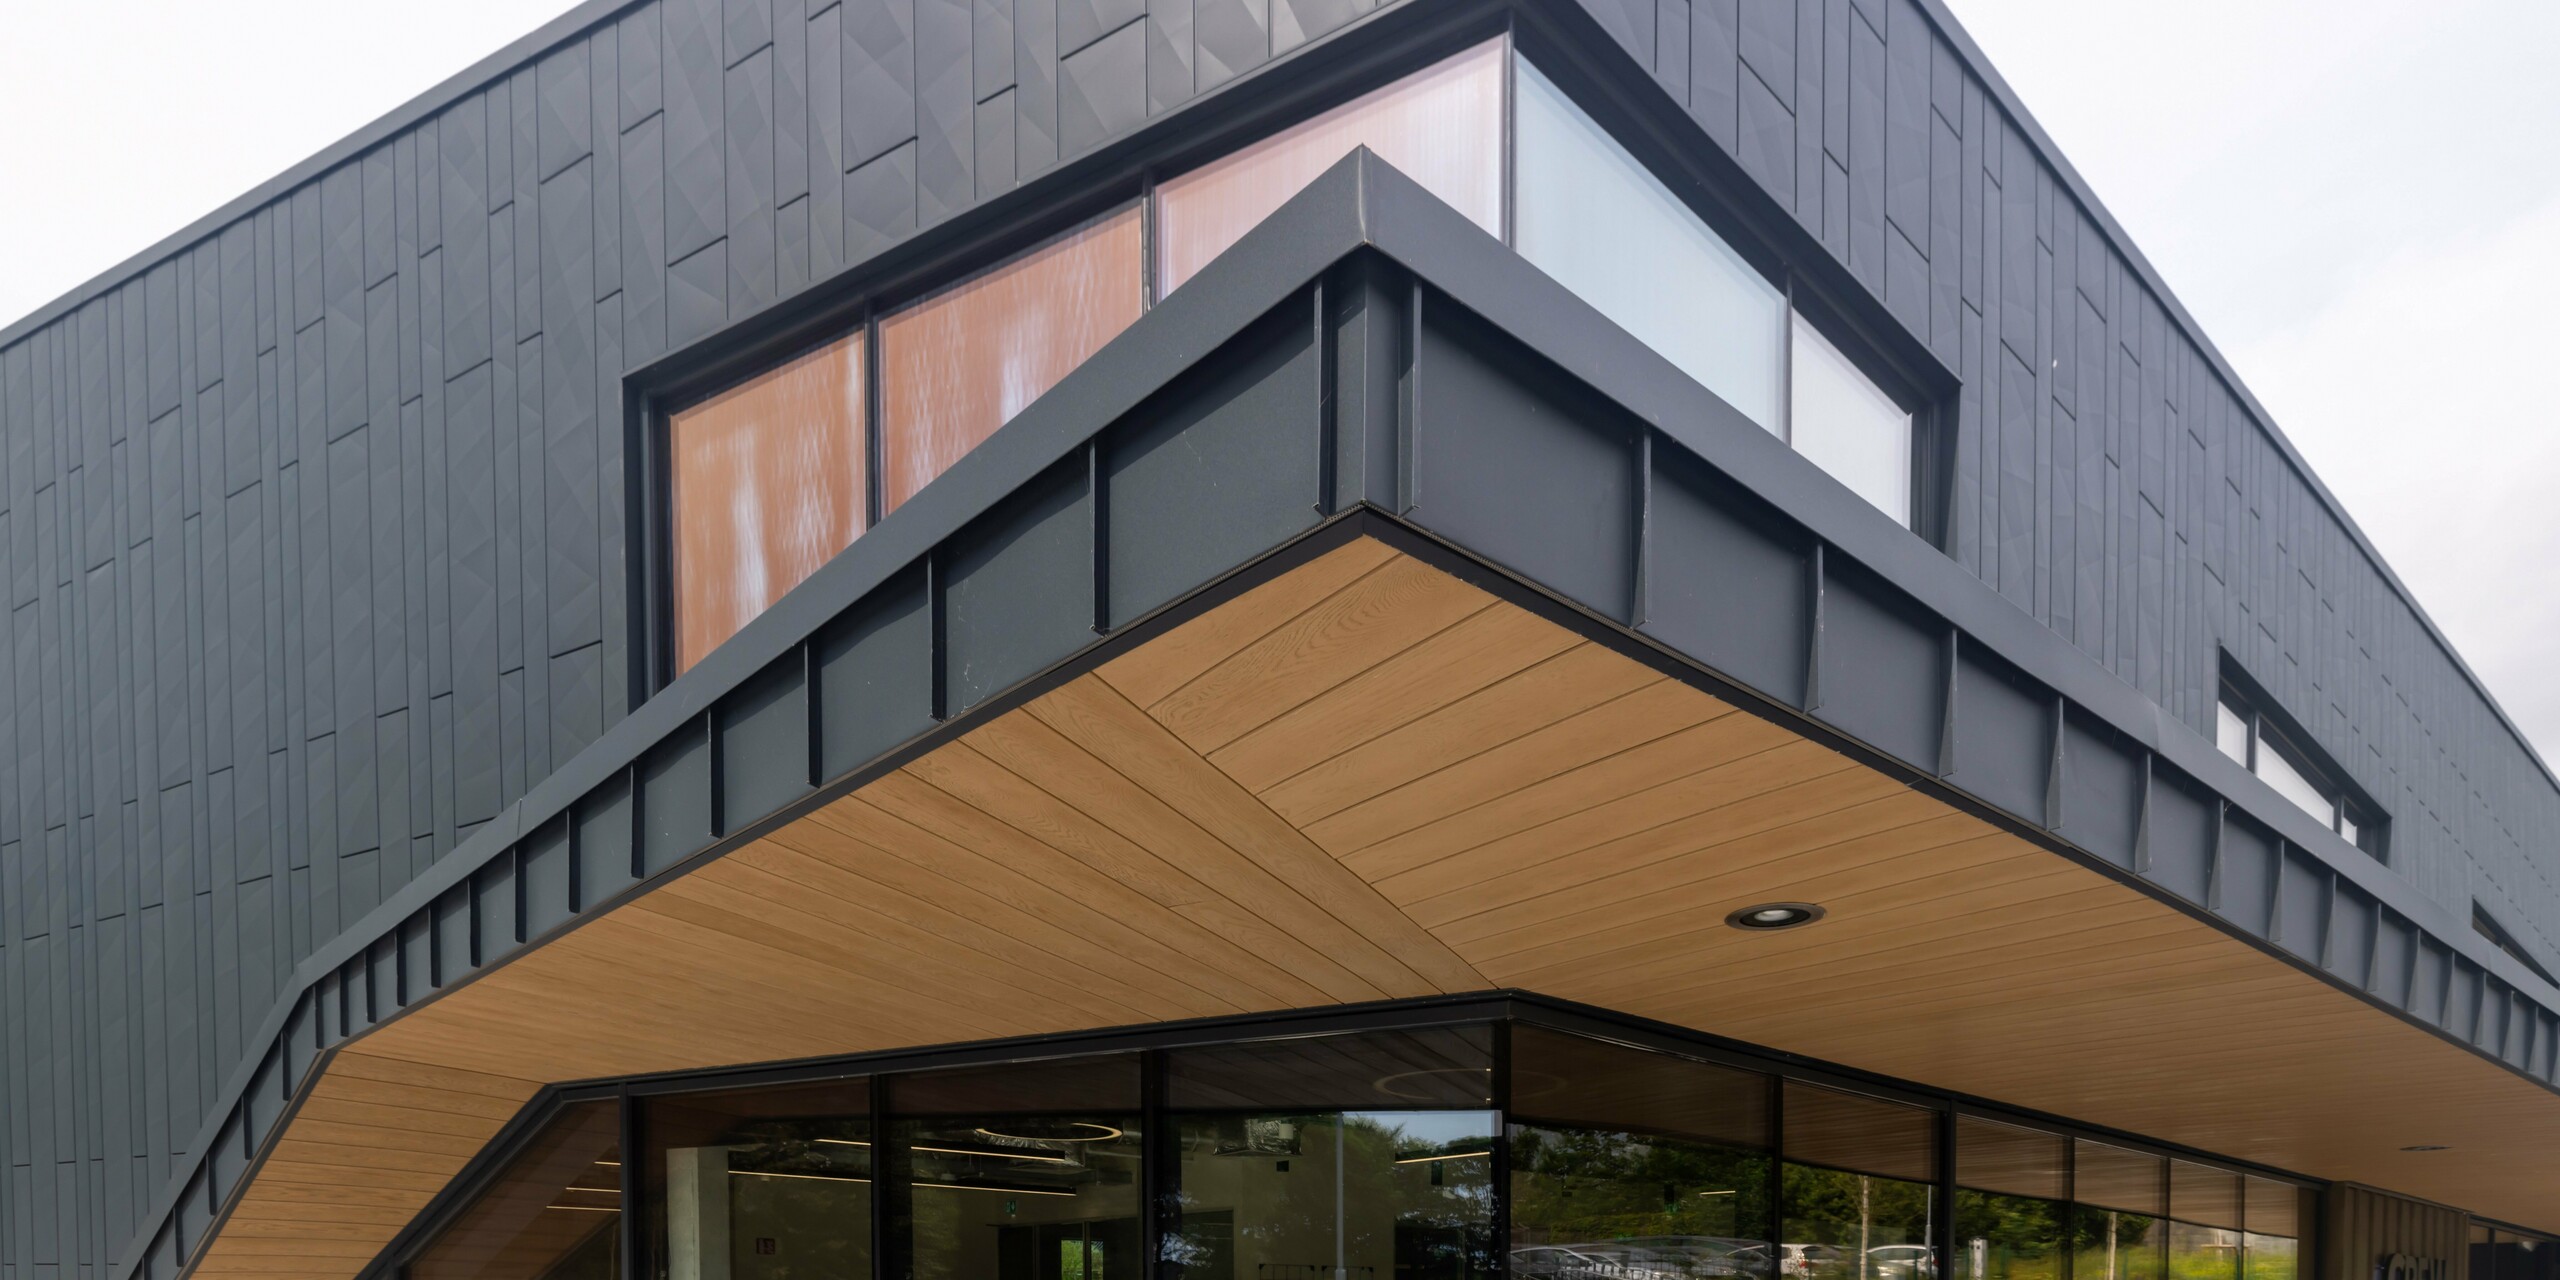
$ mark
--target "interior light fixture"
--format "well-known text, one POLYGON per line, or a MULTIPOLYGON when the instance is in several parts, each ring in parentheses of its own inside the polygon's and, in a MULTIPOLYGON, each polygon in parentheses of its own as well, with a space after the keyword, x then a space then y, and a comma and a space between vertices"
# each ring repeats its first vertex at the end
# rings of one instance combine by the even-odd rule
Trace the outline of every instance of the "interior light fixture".
POLYGON ((1452 1085, 1465 1091, 1470 1096, 1491 1100, 1492 1067, 1445 1067, 1420 1069, 1389 1074, 1374 1081, 1372 1086, 1382 1094, 1405 1100, 1435 1102, 1445 1101, 1452 1085))
POLYGON ((575 1205, 563 1204, 550 1204, 545 1207, 552 1210, 612 1213, 620 1213, 619 1207, 610 1206, 575 1205))
POLYGON ((2447 1145, 2435 1144, 2419 1144, 2401 1147, 2401 1151, 2415 1153, 2437 1152, 2450 1149, 2447 1145))
POLYGON ((1403 1165, 1483 1158, 1488 1158, 1492 1153, 1488 1150, 1448 1153, 1426 1154, 1399 1157, 1394 1160, 1395 1165, 1403 1165))
POLYGON ((992 1158, 998 1158, 1055 1164, 1075 1163, 1063 1154, 1052 1151, 1016 1150, 993 1146, 966 1147, 919 1143, 910 1145, 910 1151, 992 1158))
POLYGON ((867 1184, 873 1181, 867 1177, 850 1175, 795 1173, 776 1171, 730 1169, 730 1175, 797 1180, 838 1181, 867 1184))
POLYGON ((1125 1135, 1124 1129, 1106 1124, 1078 1121, 1064 1121, 1046 1125, 1038 1124, 1015 1125, 1011 1131, 979 1126, 974 1132, 980 1137, 995 1141, 1044 1142, 1098 1142, 1115 1140, 1125 1135))
POLYGON ((1806 925, 1822 919, 1826 913, 1821 906, 1800 902, 1772 902, 1745 907, 1729 913, 1724 922, 1734 928, 1752 931, 1775 931, 1806 925))

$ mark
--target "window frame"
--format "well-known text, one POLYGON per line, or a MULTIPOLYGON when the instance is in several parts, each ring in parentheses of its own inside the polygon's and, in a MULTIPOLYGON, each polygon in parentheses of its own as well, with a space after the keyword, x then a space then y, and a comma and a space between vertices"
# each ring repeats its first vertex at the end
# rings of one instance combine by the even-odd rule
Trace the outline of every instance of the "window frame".
MULTIPOLYGON (((2164 1224, 2170 1169, 2180 1160, 2221 1173, 2317 1191, 2327 1184, 2302 1175, 1765 1048, 1526 993, 1509 992, 1239 1015, 1111 1030, 1065 1032, 966 1045, 888 1050, 823 1059, 700 1069, 544 1088, 359 1274, 360 1280, 392 1280, 472 1208, 567 1106, 610 1098, 620 1107, 624 1205, 644 1204, 646 1136, 641 1121, 647 1099, 867 1078, 878 1133, 897 1115, 891 1082, 899 1076, 946 1069, 1037 1064, 1108 1055, 1137 1056, 1143 1120, 1160 1136, 1178 1113, 1164 1094, 1163 1059, 1168 1051, 1363 1033, 1489 1027, 1492 1036, 1495 1187, 1494 1231, 1498 1249, 1509 1247, 1509 1129, 1519 1118, 1511 1096, 1512 1029, 1523 1026, 1752 1073, 1763 1078, 1770 1092, 1769 1133, 1773 1228, 1784 1221, 1785 1095, 1790 1082, 1924 1110, 1936 1123, 1931 1187, 1937 1190, 1938 1274, 1953 1276, 1952 1218, 1960 1153, 1958 1118, 1968 1117, 2129 1150, 2162 1161, 2164 1224)), ((631 1280, 649 1249, 643 1214, 626 1211, 620 1224, 624 1280, 631 1280)), ((887 1236, 885 1197, 874 1196, 873 1280, 887 1280, 897 1247, 887 1236)), ((1156 1239, 1165 1228, 1151 1192, 1141 1207, 1141 1231, 1156 1239)), ((2297 1227, 2299 1242, 2315 1239, 2316 1223, 2297 1227)), ((1150 1145, 1150 1162, 1167 1158, 1166 1149, 1150 1145)))
POLYGON ((1492 39, 1504 40, 1499 157, 1501 242, 1516 252, 1518 62, 1523 56, 1783 295, 1778 371, 1782 422, 1792 418, 1793 321, 1800 315, 1883 393, 1911 414, 1907 529, 1943 553, 1954 554, 1951 516, 1956 404, 1962 382, 1925 343, 1909 334, 1819 241, 1774 202, 1684 114, 1667 109, 1659 89, 1609 74, 1589 33, 1564 27, 1572 19, 1532 6, 1442 15, 1382 11, 1362 41, 1328 40, 1290 77, 1248 76, 1209 91, 1217 106, 1187 109, 1032 178, 1007 195, 905 236, 794 299, 661 357, 624 380, 626 505, 627 703, 636 708, 677 679, 670 415, 772 367, 858 332, 863 342, 866 491, 858 541, 884 518, 883 388, 887 382, 879 331, 882 318, 991 272, 1135 199, 1140 221, 1140 319, 1159 302, 1156 186, 1162 178, 1195 169, 1492 39))
POLYGON ((2225 654, 2216 696, 2214 732, 2208 734, 2217 754, 2238 764, 2307 815, 2317 818, 2261 770, 2260 753, 2271 751, 2275 759, 2328 799, 2332 811, 2327 823, 2331 833, 2379 862, 2388 866, 2390 817, 2323 752, 2306 744, 2310 736, 2225 654), (2222 716, 2239 718, 2246 732, 2246 755, 2236 757, 2221 740, 2222 716))

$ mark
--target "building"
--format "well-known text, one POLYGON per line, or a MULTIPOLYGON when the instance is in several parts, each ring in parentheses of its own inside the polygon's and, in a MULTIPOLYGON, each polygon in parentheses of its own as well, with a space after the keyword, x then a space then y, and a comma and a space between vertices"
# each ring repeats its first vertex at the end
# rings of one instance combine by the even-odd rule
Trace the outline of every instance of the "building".
POLYGON ((2553 1274, 2560 1205, 2557 783, 1936 0, 647 0, 588 5, 0 335, 0 628, 6 1115, 0 1277, 646 1277, 652 1280, 1704 1280, 2524 1280, 2553 1274))

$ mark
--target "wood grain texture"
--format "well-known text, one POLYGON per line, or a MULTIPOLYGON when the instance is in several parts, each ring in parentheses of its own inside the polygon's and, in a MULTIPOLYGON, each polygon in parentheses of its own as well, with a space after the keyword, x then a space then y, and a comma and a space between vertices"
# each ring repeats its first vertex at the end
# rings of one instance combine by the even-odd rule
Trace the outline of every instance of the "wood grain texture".
POLYGON ((351 1274, 545 1081, 573 1080, 1499 987, 1520 987, 2322 1176, 2354 1179, 2530 1221, 2560 1184, 2541 1152, 2560 1139, 2560 1101, 2516 1076, 2368 1006, 2219 929, 1373 543, 1358 543, 1302 566, 966 732, 933 752, 368 1033, 331 1061, 205 1262, 211 1273, 351 1274), (1823 922, 1782 934, 1745 934, 1721 923, 1732 908, 1775 898, 1824 903, 1823 922), (2432 1162, 2397 1149, 2449 1142, 2462 1156, 2432 1162))

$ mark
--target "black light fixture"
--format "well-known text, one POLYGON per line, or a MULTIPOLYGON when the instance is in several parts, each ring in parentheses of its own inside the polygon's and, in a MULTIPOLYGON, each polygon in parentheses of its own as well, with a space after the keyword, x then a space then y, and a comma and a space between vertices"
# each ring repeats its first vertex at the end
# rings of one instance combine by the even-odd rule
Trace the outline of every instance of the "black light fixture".
POLYGON ((2436 1152, 2450 1149, 2448 1145, 2434 1144, 2419 1144, 2402 1147, 2402 1152, 2417 1153, 2436 1152))
POLYGON ((1754 931, 1775 931, 1806 925, 1822 919, 1826 913, 1821 906, 1799 902, 1774 902, 1745 907, 1729 913, 1724 921, 1733 928, 1754 931))

